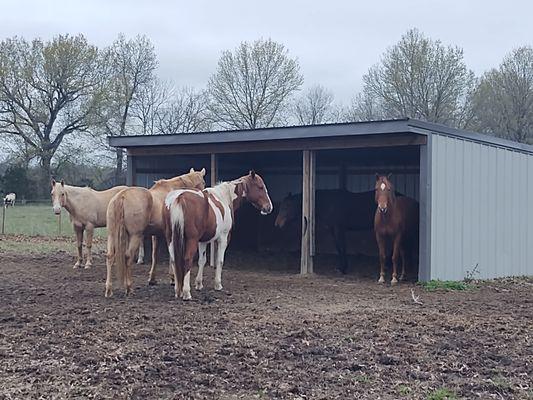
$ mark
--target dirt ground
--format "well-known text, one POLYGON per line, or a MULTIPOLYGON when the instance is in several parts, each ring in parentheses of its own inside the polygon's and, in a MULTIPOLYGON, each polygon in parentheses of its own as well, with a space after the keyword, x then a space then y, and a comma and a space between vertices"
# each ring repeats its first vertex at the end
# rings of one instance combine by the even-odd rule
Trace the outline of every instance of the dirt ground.
POLYGON ((193 291, 193 301, 175 300, 163 266, 159 270, 161 277, 157 286, 146 286, 148 266, 135 266, 135 294, 127 299, 117 287, 113 299, 104 298, 105 265, 102 254, 97 255, 95 267, 90 270, 72 270, 73 258, 70 251, 45 255, 17 254, 11 251, 1 251, 0 259, 0 398, 29 398, 260 399, 443 399, 446 392, 452 398, 479 399, 533 399, 533 281, 525 279, 483 283, 468 291, 444 291, 428 292, 414 283, 404 283, 397 287, 379 286, 365 274, 342 277, 332 272, 323 272, 311 277, 300 277, 283 265, 297 266, 296 256, 281 258, 264 255, 261 259, 230 255, 223 273, 224 291, 213 291, 213 270, 208 268, 203 292, 193 291), (411 289, 421 298, 422 306, 412 300, 411 289))

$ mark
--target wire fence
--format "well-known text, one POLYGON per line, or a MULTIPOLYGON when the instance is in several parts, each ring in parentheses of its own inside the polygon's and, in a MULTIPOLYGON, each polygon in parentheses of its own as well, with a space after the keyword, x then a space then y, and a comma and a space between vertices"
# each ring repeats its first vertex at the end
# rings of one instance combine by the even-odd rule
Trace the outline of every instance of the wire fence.
MULTIPOLYGON (((15 206, 2 206, 2 221, 0 233, 3 235, 16 235, 39 236, 55 237, 70 236, 74 234, 69 214, 64 208, 59 215, 55 215, 52 208, 51 200, 46 199, 40 200, 16 200, 15 206)), ((96 229, 95 234, 102 237, 104 233, 102 229, 96 229)))

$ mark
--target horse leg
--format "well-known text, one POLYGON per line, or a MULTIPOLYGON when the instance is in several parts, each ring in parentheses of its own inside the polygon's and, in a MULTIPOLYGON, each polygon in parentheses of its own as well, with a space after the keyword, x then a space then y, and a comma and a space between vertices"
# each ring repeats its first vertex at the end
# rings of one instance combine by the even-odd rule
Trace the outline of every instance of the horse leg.
POLYGON ((401 274, 399 278, 400 281, 404 281, 406 277, 406 271, 407 257, 407 253, 405 247, 406 246, 401 246, 400 251, 400 256, 402 264, 402 270, 401 274))
POLYGON ((401 240, 399 236, 394 239, 393 245, 392 264, 393 269, 392 274, 391 285, 394 285, 398 283, 397 274, 398 268, 398 264, 400 260, 401 256, 401 240))
POLYGON ((198 291, 203 289, 203 270, 207 260, 206 249, 207 251, 207 243, 198 243, 199 252, 198 265, 198 272, 195 281, 195 287, 198 291))
POLYGON ((214 290, 222 290, 223 288, 221 281, 222 268, 224 260, 225 251, 227 246, 227 238, 223 237, 217 241, 216 252, 215 263, 216 267, 215 274, 215 283, 214 290))
POLYGON ((140 243, 138 255, 137 264, 144 264, 144 236, 142 240, 141 241, 141 245, 140 243))
POLYGON ((385 281, 385 267, 387 252, 385 240, 380 236, 376 235, 379 250, 380 272, 380 276, 378 282, 378 283, 383 284, 385 281))
POLYGON ((108 248, 107 252, 106 261, 107 274, 105 288, 106 286, 105 293, 105 298, 110 297, 113 295, 112 284, 112 267, 114 263, 115 257, 114 251, 109 243, 109 238, 108 240, 108 248))
POLYGON ((157 284, 156 277, 157 252, 157 236, 153 235, 152 238, 152 251, 151 268, 149 272, 149 285, 153 285, 157 284))
POLYGON ((86 230, 87 233, 86 238, 87 256, 87 260, 85 265, 85 269, 87 269, 91 268, 93 264, 92 261, 92 245, 94 230, 94 226, 92 225, 87 225, 86 230))
POLYGON ((125 255, 126 269, 125 274, 126 280, 125 285, 126 283, 126 295, 132 294, 132 269, 136 254, 138 250, 140 243, 142 240, 142 236, 137 235, 133 234, 135 235, 131 235, 127 250, 125 255))
POLYGON ((341 228, 339 228, 338 231, 337 239, 336 239, 338 243, 337 244, 339 251, 340 262, 341 270, 342 274, 346 274, 348 265, 346 253, 346 244, 345 231, 341 228))
POLYGON ((194 238, 190 239, 187 239, 185 245, 185 258, 184 256, 185 270, 186 272, 184 278, 182 292, 182 296, 183 300, 190 300, 191 298, 190 275, 194 257, 198 249, 198 240, 194 238))
POLYGON ((81 266, 81 265, 83 261, 82 249, 83 237, 83 230, 84 230, 83 226, 77 224, 73 224, 74 229, 76 237, 77 247, 77 260, 73 268, 75 269, 81 266))

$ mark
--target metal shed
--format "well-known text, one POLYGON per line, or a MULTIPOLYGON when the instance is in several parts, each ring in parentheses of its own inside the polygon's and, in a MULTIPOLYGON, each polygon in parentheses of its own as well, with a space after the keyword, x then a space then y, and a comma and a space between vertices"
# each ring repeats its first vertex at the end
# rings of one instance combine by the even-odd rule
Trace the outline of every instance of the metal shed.
POLYGON ((315 253, 314 216, 314 195, 317 188, 343 187, 355 191, 373 187, 372 177, 376 171, 395 173, 395 186, 420 201, 420 233, 418 279, 424 281, 435 279, 460 281, 474 271, 476 278, 486 279, 507 276, 533 275, 533 245, 533 213, 528 212, 528 200, 533 198, 533 147, 485 135, 450 128, 442 125, 410 119, 350 123, 167 135, 109 137, 110 146, 128 149, 128 184, 148 186, 157 178, 175 175, 191 167, 208 169, 208 180, 213 184, 220 178, 226 179, 254 165, 263 166, 268 175, 267 182, 272 195, 280 197, 284 185, 300 186, 303 196, 302 217, 310 227, 301 234, 301 274, 312 273, 315 253))

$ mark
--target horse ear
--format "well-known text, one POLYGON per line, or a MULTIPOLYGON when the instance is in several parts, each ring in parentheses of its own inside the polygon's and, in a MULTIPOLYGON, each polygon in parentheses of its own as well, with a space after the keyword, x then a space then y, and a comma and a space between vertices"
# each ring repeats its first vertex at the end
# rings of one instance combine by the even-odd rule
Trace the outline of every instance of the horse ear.
POLYGON ((254 170, 250 170, 250 171, 249 173, 252 179, 255 179, 255 175, 256 175, 254 170))
POLYGON ((376 172, 375 174, 376 180, 377 182, 380 178, 380 177, 379 173, 376 172))
POLYGON ((390 179, 392 177, 392 173, 390 173, 387 175, 387 179, 390 179))
POLYGON ((194 172, 194 168, 192 167, 191 166, 189 173, 193 173, 194 172))
POLYGON ((51 186, 54 187, 56 183, 55 179, 52 178, 51 182, 51 186))
POLYGON ((64 187, 64 181, 62 178, 61 182, 61 186, 64 187))
POLYGON ((203 167, 201 171, 200 171, 203 177, 204 175, 205 177, 206 171, 206 169, 204 168, 203 167))

